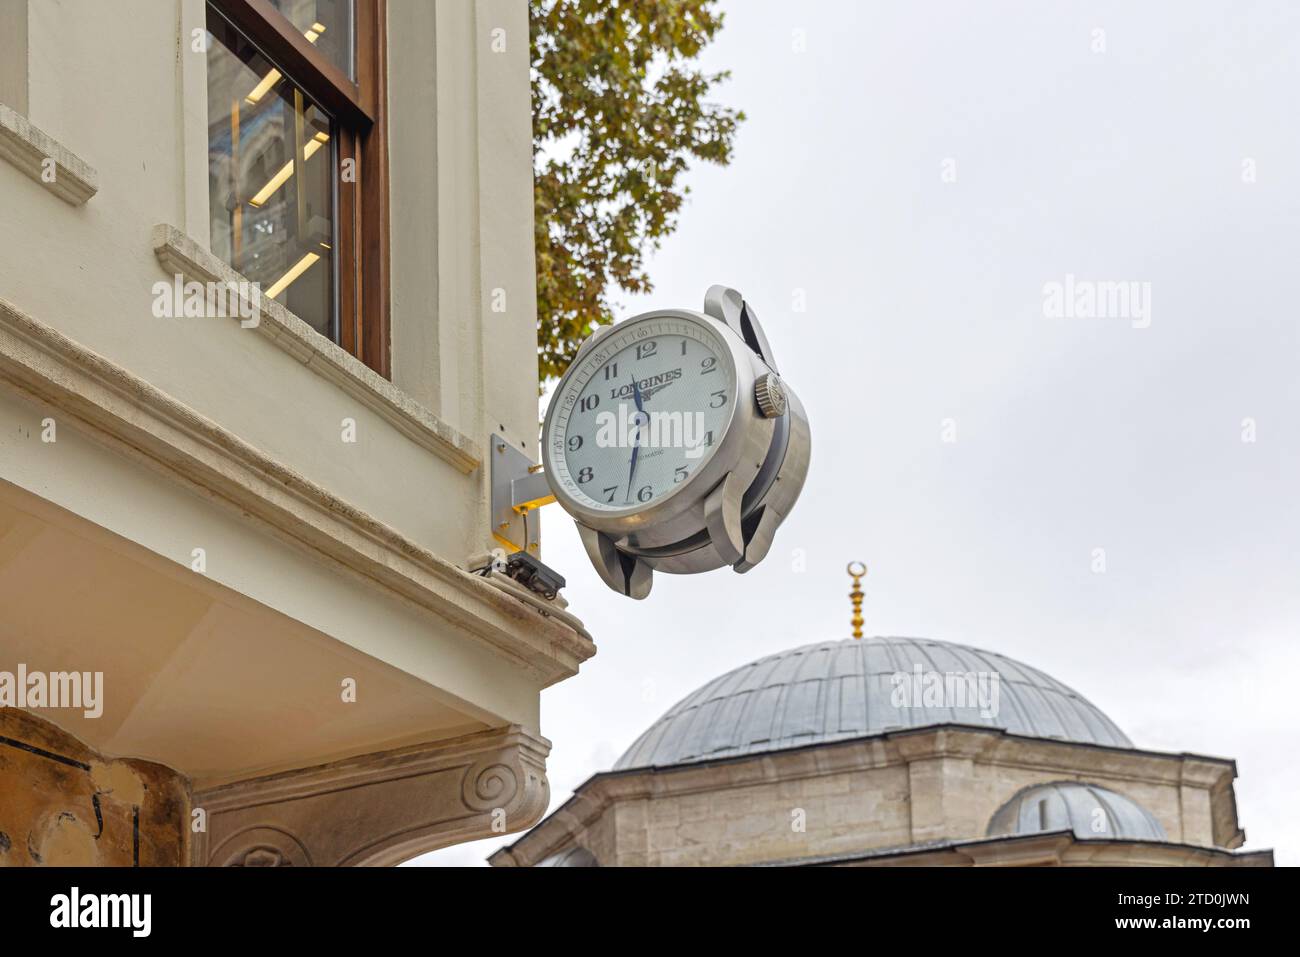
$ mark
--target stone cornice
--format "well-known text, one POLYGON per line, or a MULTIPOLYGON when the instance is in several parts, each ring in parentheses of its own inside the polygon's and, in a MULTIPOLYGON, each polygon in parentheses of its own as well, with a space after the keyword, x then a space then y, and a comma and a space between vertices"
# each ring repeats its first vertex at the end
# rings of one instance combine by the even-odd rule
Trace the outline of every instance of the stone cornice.
POLYGON ((207 829, 193 842, 193 863, 200 865, 393 865, 418 854, 451 844, 526 829, 544 813, 550 795, 544 767, 550 743, 514 725, 439 742, 362 756, 316 767, 233 783, 194 794, 192 806, 205 812, 207 829))
POLYGON ((98 175, 92 167, 61 144, 33 125, 24 117, 5 104, 0 104, 0 156, 64 201, 74 206, 84 205, 98 190, 98 175))
POLYGON ((0 299, 0 376, 37 401, 52 406, 98 441, 181 481, 267 526, 283 537, 441 617, 533 673, 544 686, 572 675, 596 650, 588 634, 571 624, 537 609, 407 539, 396 530, 287 467, 149 383, 0 299))
POLYGON ((1237 775, 1236 765, 1234 761, 1224 759, 1208 758, 1202 756, 1184 753, 1184 761, 1180 768, 1180 781, 1195 787, 1216 789, 1228 786, 1237 775))
MULTIPOLYGON (((473 442, 346 351, 311 328, 279 302, 264 297, 260 300, 257 326, 250 327, 375 413, 404 435, 468 475, 482 464, 482 450, 473 442)), ((153 250, 164 269, 188 281, 246 284, 250 281, 174 226, 162 224, 153 227, 153 250)))
POLYGON ((1227 775, 1229 782, 1235 775, 1235 763, 1228 759, 1185 753, 1160 752, 1022 736, 998 729, 955 725, 891 732, 881 736, 896 748, 900 759, 910 761, 936 757, 972 758, 983 763, 1033 770, 1070 772, 1093 772, 1111 777, 1156 784, 1178 784, 1187 780, 1185 768, 1190 764, 1197 768, 1196 774, 1207 782, 1227 775))

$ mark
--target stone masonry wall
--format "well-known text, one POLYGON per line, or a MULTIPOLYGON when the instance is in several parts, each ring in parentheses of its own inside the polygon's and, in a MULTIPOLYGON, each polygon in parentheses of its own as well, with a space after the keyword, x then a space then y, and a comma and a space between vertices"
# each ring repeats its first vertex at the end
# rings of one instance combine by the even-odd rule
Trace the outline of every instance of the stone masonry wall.
POLYGON ((147 761, 105 759, 48 721, 20 709, 0 708, 0 866, 178 866, 185 863, 185 840, 189 801, 185 779, 170 769, 147 761))
POLYGON ((1072 778, 1098 784, 1135 799, 1154 813, 1173 842, 1210 845, 1208 833, 1184 833, 1178 786, 1122 779, 1096 773, 1072 774, 985 764, 959 758, 942 758, 885 767, 676 794, 663 792, 654 798, 615 802, 584 830, 587 845, 604 865, 649 866, 750 864, 841 854, 934 841, 981 839, 994 812, 1019 790, 1030 785, 1072 778))

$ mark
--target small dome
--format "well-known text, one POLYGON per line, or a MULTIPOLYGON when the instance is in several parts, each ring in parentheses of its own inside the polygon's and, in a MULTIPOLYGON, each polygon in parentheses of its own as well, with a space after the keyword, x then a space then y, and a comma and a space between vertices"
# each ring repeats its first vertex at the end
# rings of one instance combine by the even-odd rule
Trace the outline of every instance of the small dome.
POLYGON ((545 858, 537 863, 536 867, 598 867, 599 863, 591 851, 584 847, 574 846, 545 858))
POLYGON ((1099 786, 1069 781, 1032 786, 1022 790, 996 812, 990 821, 987 834, 991 837, 1072 830, 1079 839, 1116 839, 1166 841, 1167 837, 1162 825, 1148 810, 1129 798, 1099 786))
MULTIPOLYGON (((851 739, 897 730, 945 724, 982 725, 1034 737, 1127 748, 1133 744, 1107 716, 1078 693, 1039 670, 994 653, 936 640, 895 637, 820 642, 767 656, 718 677, 673 706, 627 750, 615 765, 616 769, 674 765, 851 739), (981 707, 976 700, 924 693, 926 675, 996 675, 997 709, 981 707)), ((992 703, 992 680, 985 678, 982 691, 992 703)))

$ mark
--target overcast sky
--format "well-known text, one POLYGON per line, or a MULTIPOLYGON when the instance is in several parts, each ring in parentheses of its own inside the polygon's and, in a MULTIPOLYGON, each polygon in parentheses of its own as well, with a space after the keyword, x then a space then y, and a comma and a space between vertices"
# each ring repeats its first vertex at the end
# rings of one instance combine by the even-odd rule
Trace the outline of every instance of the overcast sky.
MULTIPOLYGON (((627 316, 653 306, 698 308, 710 283, 739 287, 764 323, 784 375, 806 405, 813 428, 812 466, 803 495, 765 563, 744 577, 725 570, 688 578, 657 575, 650 599, 637 603, 609 592, 592 571, 564 512, 545 510, 543 558, 568 578, 566 595, 600 647, 578 676, 543 693, 543 733, 554 742, 549 765, 554 810, 592 773, 607 768, 666 708, 710 678, 764 654, 848 634, 846 561, 867 562, 866 632, 921 636, 985 647, 1042 668, 1098 704, 1141 748, 1235 758, 1239 815, 1250 848, 1275 848, 1278 864, 1300 864, 1300 495, 1300 339, 1296 292, 1300 214, 1300 6, 1285 2, 806 2, 735 0, 705 66, 734 72, 716 98, 747 112, 730 168, 697 168, 680 228, 653 260, 654 294, 625 302, 627 316), (1114 318, 1047 317, 1044 285, 1078 280, 1149 282, 1149 314, 1114 318)), ((478 864, 502 841, 479 841, 424 856, 420 864, 478 864)))

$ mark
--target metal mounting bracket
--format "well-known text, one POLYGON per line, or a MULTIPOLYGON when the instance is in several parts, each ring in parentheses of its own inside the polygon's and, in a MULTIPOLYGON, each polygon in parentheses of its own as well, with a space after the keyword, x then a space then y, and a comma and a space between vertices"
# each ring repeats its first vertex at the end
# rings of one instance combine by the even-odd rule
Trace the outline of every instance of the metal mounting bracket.
POLYGON ((533 462, 522 452, 501 435, 494 433, 491 437, 490 466, 490 511, 493 539, 511 552, 522 551, 535 556, 540 549, 540 521, 534 510, 555 501, 541 466, 533 462))

